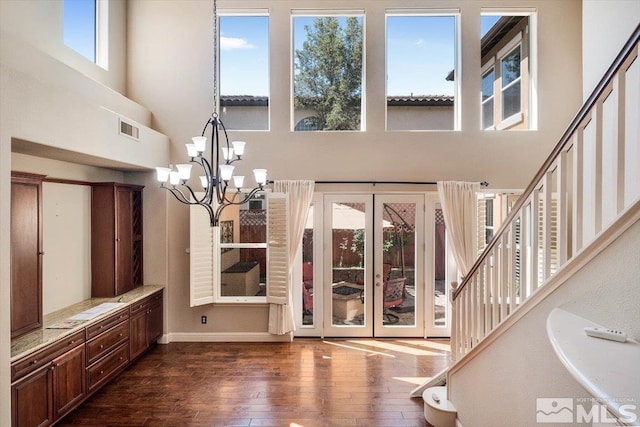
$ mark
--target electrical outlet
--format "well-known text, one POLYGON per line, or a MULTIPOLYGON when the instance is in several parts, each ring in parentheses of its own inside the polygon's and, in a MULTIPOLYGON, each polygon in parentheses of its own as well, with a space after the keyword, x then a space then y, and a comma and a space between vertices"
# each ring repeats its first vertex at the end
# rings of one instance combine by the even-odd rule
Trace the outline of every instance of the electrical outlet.
POLYGON ((202 324, 206 324, 207 322, 207 316, 201 316, 201 322, 202 324))

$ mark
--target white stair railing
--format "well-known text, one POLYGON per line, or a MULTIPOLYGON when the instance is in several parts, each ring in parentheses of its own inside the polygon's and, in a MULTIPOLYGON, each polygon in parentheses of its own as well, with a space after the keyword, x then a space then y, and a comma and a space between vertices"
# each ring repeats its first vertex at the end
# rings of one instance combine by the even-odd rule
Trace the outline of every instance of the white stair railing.
POLYGON ((562 267, 588 246, 593 239, 615 221, 622 212, 640 198, 640 61, 638 57, 639 26, 589 98, 575 117, 552 152, 518 201, 497 233, 453 294, 452 329, 452 355, 456 361, 466 354, 515 311, 562 267))

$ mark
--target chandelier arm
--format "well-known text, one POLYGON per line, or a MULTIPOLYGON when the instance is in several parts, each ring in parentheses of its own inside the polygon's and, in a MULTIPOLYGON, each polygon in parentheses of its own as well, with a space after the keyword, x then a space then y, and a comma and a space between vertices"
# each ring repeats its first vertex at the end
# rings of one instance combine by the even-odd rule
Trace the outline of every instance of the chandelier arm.
MULTIPOLYGON (((262 191, 265 189, 261 186, 257 186, 259 187, 254 188, 241 199, 238 201, 230 200, 226 198, 225 197, 225 202, 230 205, 241 205, 249 201, 257 192, 262 191)), ((239 193, 234 193, 234 198, 235 200, 235 196, 239 193)))
POLYGON ((199 204, 204 207, 207 211, 210 219, 210 226, 213 227, 217 225, 219 223, 217 223, 215 214, 211 205, 206 203, 199 204))
POLYGON ((161 188, 163 188, 168 191, 180 202, 184 204, 197 204, 191 202, 184 198, 184 195, 176 188, 170 188, 165 186, 161 186, 161 188))
POLYGON ((199 163, 202 167, 205 173, 206 180, 208 184, 205 190, 205 195, 202 200, 211 203, 213 194, 213 188, 216 184, 214 181, 215 177, 213 177, 212 168, 210 163, 205 157, 201 157, 201 162, 199 163))
POLYGON ((187 188, 191 196, 195 201, 196 202, 189 202, 189 204, 199 204, 204 205, 206 200, 206 192, 202 199, 198 199, 196 195, 190 186, 185 184, 181 184, 187 188))
MULTIPOLYGON (((191 202, 180 189, 174 186, 174 187, 170 189, 170 190, 178 200, 185 204, 193 205, 194 204, 201 204, 198 202, 191 202)), ((189 187, 185 185, 188 189, 189 187)))

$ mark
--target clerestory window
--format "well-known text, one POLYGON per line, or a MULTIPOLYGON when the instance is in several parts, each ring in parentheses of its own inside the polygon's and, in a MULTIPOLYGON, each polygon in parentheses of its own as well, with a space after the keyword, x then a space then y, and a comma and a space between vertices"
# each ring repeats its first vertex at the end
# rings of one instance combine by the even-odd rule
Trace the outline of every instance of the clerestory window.
POLYGON ((528 130, 535 129, 537 120, 535 84, 535 38, 533 38, 535 17, 535 13, 523 11, 519 14, 500 14, 483 12, 481 19, 481 67, 480 72, 482 77, 481 98, 481 128, 487 130, 528 130))
POLYGON ((386 95, 386 130, 459 130, 460 117, 457 99, 459 75, 457 53, 458 30, 457 25, 459 12, 455 11, 417 10, 387 10, 386 23, 386 72, 387 76, 386 95))
POLYGON ((219 17, 220 69, 220 116, 227 130, 269 130, 269 21, 268 12, 252 11, 252 15, 238 14, 231 14, 223 11, 219 17))
POLYGON ((293 94, 292 127, 294 131, 360 131, 365 129, 363 112, 364 40, 363 35, 364 15, 362 11, 351 11, 347 12, 294 10, 292 18, 293 40, 293 94))
POLYGON ((92 62, 106 69, 108 65, 107 60, 107 53, 108 49, 107 40, 107 26, 108 0, 63 0, 63 40, 64 44, 92 62))

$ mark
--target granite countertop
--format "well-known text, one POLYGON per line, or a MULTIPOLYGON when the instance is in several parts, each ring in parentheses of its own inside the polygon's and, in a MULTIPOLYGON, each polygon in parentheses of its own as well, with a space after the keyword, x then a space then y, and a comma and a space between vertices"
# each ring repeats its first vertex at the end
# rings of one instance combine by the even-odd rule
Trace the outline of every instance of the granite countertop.
POLYGON ((119 296, 110 298, 92 298, 48 314, 43 317, 43 327, 11 340, 11 363, 60 339, 65 336, 70 335, 86 327, 91 324, 101 320, 118 310, 163 289, 163 286, 155 285, 144 285, 119 296), (73 327, 61 329, 59 328, 51 329, 52 326, 62 323, 71 317, 104 303, 119 303, 126 303, 126 305, 116 307, 89 320, 79 322, 73 327))

